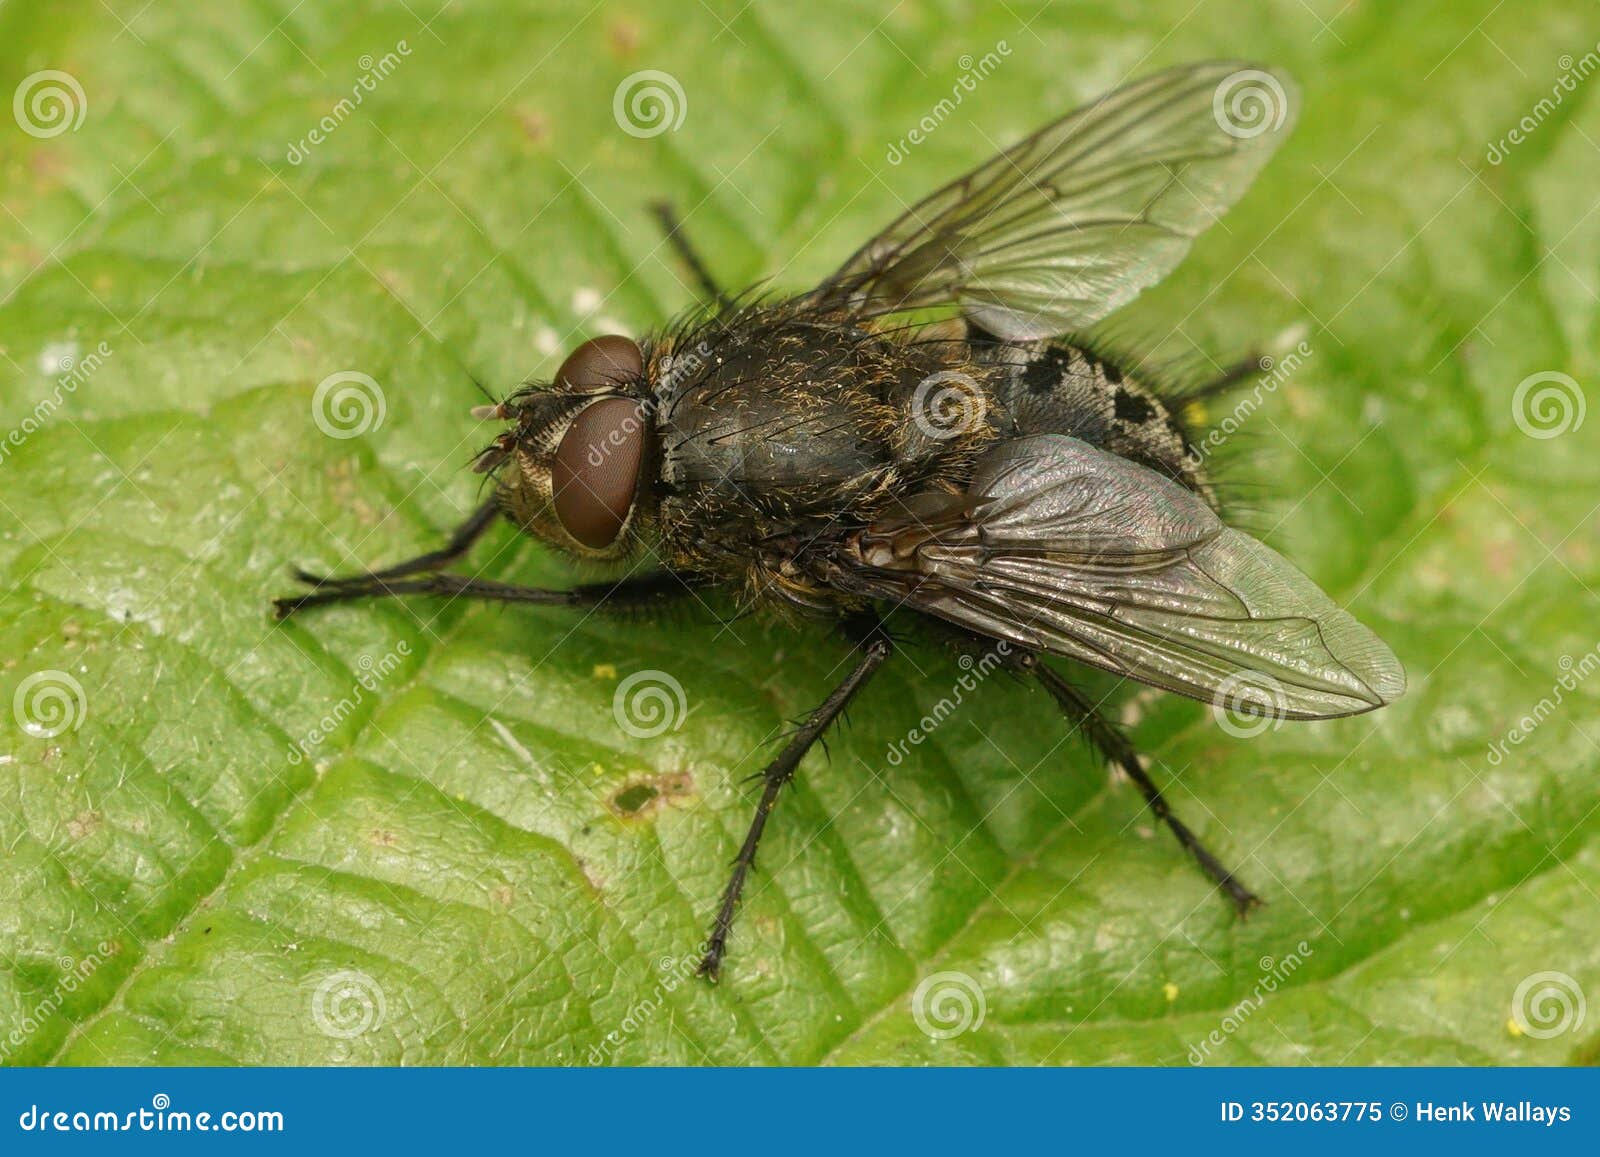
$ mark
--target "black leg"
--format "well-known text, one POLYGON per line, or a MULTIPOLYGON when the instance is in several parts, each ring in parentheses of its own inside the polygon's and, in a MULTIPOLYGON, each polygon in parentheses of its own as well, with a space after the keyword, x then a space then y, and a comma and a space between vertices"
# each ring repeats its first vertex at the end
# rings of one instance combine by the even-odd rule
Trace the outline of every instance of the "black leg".
POLYGON ((651 211, 657 218, 665 234, 667 240, 687 267, 705 297, 720 308, 726 308, 732 302, 717 284, 702 259, 682 231, 681 222, 671 204, 662 200, 651 204, 651 211))
POLYGON ((482 504, 461 524, 455 529, 444 547, 384 568, 351 576, 335 577, 315 575, 296 568, 293 573, 298 580, 316 586, 362 584, 436 570, 465 554, 493 522, 500 509, 498 497, 493 496, 482 504))
POLYGON ((416 579, 355 578, 324 585, 303 595, 273 600, 277 616, 280 620, 301 609, 338 602, 410 594, 438 595, 534 605, 575 606, 610 604, 620 607, 646 605, 682 595, 700 582, 696 577, 663 571, 614 582, 586 584, 567 589, 534 588, 457 575, 438 574, 416 579))
POLYGON ((1028 654, 1018 664, 1035 675, 1063 710, 1103 756, 1120 767, 1138 787, 1151 809, 1170 829, 1182 847, 1190 853, 1210 879, 1226 892, 1241 916, 1263 902, 1237 880, 1173 812, 1159 789, 1142 766, 1133 747, 1117 728, 1103 717, 1088 698, 1034 656, 1028 654))
POLYGON ((1184 395, 1183 401, 1199 401, 1209 399, 1226 392, 1238 383, 1265 371, 1262 355, 1251 355, 1225 368, 1215 376, 1184 395))
POLYGON ((893 646, 874 614, 847 621, 845 631, 861 651, 853 668, 827 698, 806 719, 762 775, 764 785, 756 813, 735 861, 698 972, 713 981, 717 979, 736 909, 769 816, 784 785, 792 778, 801 760, 890 654, 893 646))

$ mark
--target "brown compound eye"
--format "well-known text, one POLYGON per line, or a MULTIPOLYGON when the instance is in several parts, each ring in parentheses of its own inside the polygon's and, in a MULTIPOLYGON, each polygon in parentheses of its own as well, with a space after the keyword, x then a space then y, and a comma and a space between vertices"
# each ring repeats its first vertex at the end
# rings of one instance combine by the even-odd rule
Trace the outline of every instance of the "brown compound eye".
POLYGON ((606 335, 583 342, 565 359, 555 377, 555 385, 581 389, 614 386, 639 380, 643 375, 643 358, 639 346, 631 339, 618 335, 606 335))
POLYGON ((641 403, 632 398, 607 398, 589 404, 572 420, 557 449, 551 472, 553 509, 559 523, 574 540, 591 549, 600 550, 613 545, 626 521, 637 489, 643 456, 645 428, 641 403))

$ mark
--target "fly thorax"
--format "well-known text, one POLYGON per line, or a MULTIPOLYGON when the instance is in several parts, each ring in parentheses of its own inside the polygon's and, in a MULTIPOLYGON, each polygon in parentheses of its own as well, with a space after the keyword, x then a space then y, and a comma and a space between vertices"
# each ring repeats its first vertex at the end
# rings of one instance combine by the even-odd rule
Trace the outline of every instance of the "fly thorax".
POLYGON ((1004 378, 1002 370, 970 361, 955 364, 909 365, 892 394, 899 418, 895 431, 893 452, 896 464, 909 479, 934 472, 958 472, 999 435, 1006 421, 1004 404, 996 388, 1004 378))
POLYGON ((660 481, 665 492, 705 503, 716 513, 792 518, 825 511, 879 485, 892 467, 884 435, 893 422, 890 408, 859 383, 860 371, 849 343, 833 334, 796 326, 723 340, 670 390, 660 393, 660 481))

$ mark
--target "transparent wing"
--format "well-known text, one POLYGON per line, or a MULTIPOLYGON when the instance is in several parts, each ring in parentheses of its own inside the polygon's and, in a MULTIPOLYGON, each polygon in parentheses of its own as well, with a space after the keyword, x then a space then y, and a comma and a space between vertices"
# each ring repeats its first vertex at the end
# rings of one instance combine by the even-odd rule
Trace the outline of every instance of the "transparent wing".
POLYGON ((1293 86, 1284 76, 1243 62, 1216 61, 1175 68, 1127 85, 1063 117, 917 204, 859 250, 813 293, 821 303, 851 307, 866 316, 955 303, 973 321, 1006 340, 1025 340, 1085 329, 1163 278, 1186 255, 1192 240, 1238 199, 1292 126, 1293 86))
POLYGON ((946 512, 886 521, 869 527, 835 581, 860 593, 892 599, 986 635, 1083 662, 1194 698, 1281 718, 1326 718, 1363 712, 1393 702, 1405 689, 1405 674, 1390 649, 1273 549, 1225 525, 1197 496, 1158 473, 1070 437, 1036 435, 1004 442, 982 461, 965 500, 946 505, 946 512))

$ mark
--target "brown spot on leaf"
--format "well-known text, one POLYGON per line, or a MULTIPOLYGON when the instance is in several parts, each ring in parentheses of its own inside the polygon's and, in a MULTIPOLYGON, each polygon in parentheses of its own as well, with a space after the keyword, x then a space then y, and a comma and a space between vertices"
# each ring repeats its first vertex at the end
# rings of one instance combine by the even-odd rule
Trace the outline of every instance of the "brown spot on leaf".
POLYGON ((514 115, 523 134, 533 145, 542 147, 549 139, 549 122, 542 112, 532 110, 517 110, 514 115))
POLYGON ((604 892, 605 880, 588 860, 582 857, 575 857, 575 862, 589 885, 596 893, 604 892))
POLYGON ((356 462, 351 458, 340 458, 325 466, 325 474, 331 485, 332 495, 339 506, 352 512, 363 526, 377 526, 385 517, 363 497, 360 490, 361 480, 358 476, 356 462))
POLYGON ((38 180, 36 187, 46 190, 52 189, 68 168, 63 158, 57 155, 56 151, 48 149, 38 149, 29 156, 29 166, 38 180))
POLYGON ((74 840, 80 840, 91 834, 99 828, 101 821, 99 813, 89 810, 85 810, 66 823, 67 834, 74 840))
POLYGON ((638 24, 625 20, 616 20, 609 25, 606 31, 607 43, 614 55, 623 59, 630 58, 636 53, 640 37, 638 24))
POLYGON ((646 783, 628 785, 614 795, 611 802, 614 809, 626 815, 637 815, 658 798, 659 792, 654 786, 646 783))
POLYGON ((694 791, 693 779, 688 772, 672 772, 632 780, 613 794, 608 802, 613 812, 626 819, 642 818, 692 795, 694 791))

